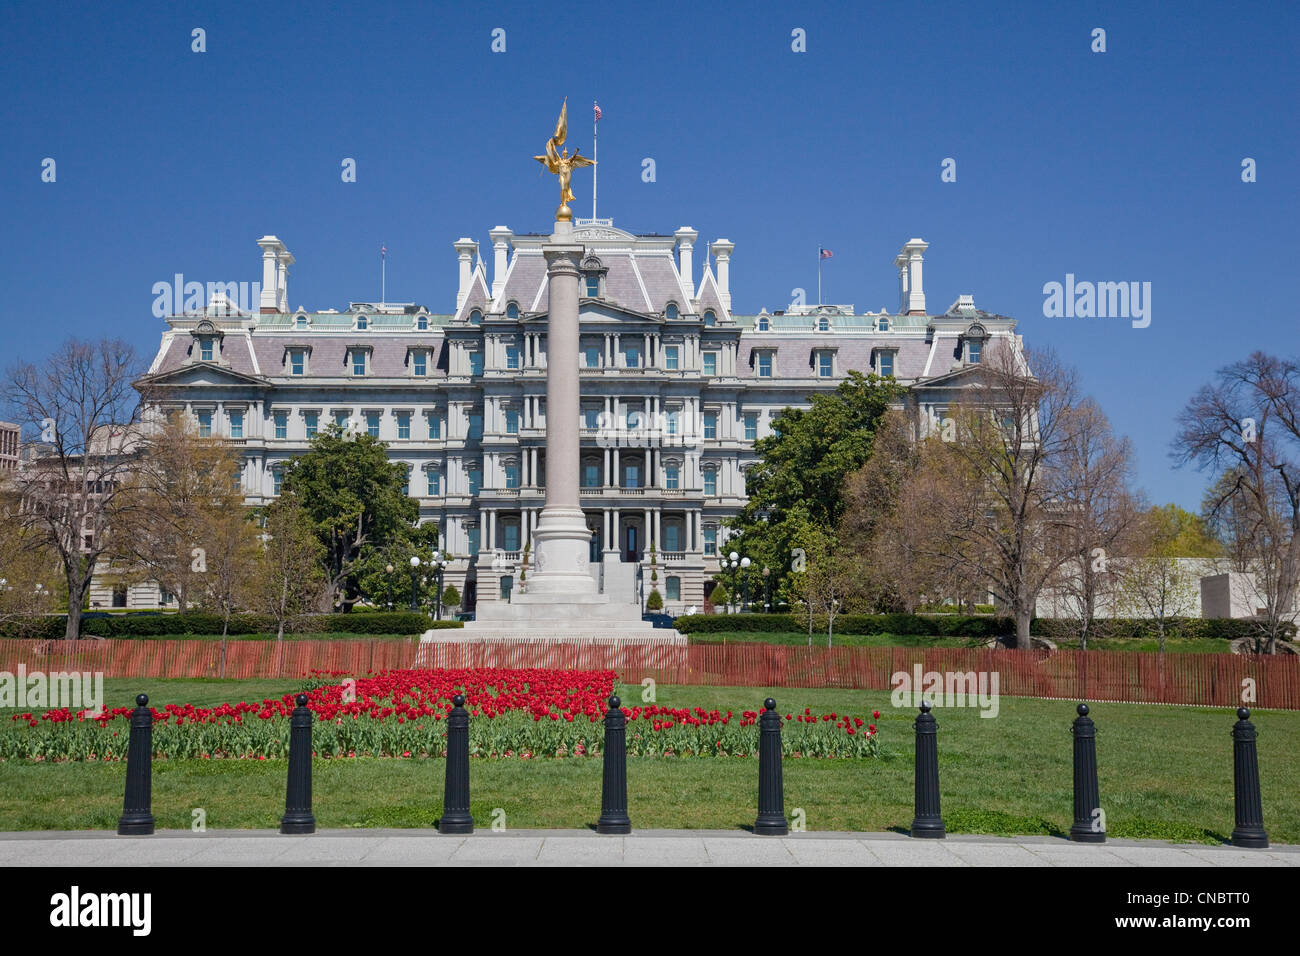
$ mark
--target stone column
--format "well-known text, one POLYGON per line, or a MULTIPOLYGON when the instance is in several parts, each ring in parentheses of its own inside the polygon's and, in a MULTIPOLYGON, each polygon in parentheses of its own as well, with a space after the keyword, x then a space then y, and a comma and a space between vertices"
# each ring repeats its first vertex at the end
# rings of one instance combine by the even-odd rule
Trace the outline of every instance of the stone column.
POLYGON ((583 244, 571 242, 571 223, 558 223, 544 251, 548 266, 547 374, 547 478, 545 502, 536 531, 537 572, 529 578, 529 593, 579 596, 595 594, 595 582, 588 572, 589 534, 579 500, 580 432, 579 366, 579 264, 584 251, 583 244))

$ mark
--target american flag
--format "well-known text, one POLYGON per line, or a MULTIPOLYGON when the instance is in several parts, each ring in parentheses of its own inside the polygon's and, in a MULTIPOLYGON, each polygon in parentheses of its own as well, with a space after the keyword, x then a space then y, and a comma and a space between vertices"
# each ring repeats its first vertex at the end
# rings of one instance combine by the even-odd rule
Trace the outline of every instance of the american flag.
POLYGON ((819 248, 819 258, 824 259, 833 258, 833 251, 823 248, 819 248))
POLYGON ((601 119, 602 115, 602 112, 598 104, 593 100, 594 114, 594 119, 597 123, 601 119))
POLYGON ((381 258, 386 258, 386 245, 381 245, 381 258))

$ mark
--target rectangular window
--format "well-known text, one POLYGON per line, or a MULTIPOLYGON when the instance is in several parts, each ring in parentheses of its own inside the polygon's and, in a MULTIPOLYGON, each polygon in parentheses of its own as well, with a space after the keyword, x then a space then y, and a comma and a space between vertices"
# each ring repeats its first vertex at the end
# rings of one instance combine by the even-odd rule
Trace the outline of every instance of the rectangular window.
POLYGON ((426 471, 427 493, 430 496, 436 496, 440 494, 440 473, 435 469, 429 467, 426 471))
POLYGON ((628 488, 640 488, 640 469, 638 464, 632 463, 626 463, 624 466, 624 478, 623 487, 628 488))
POLYGON ((202 361, 213 361, 214 350, 212 341, 209 337, 201 340, 200 351, 200 356, 202 361))
POLYGON ((600 345, 588 345, 584 347, 584 366, 588 368, 596 368, 600 367, 601 349, 600 345))
POLYGON ((971 340, 968 344, 969 363, 973 364, 981 364, 982 343, 978 340, 971 340))
POLYGON ((364 376, 366 373, 366 351, 357 349, 352 351, 351 357, 352 373, 355 376, 364 376))
POLYGON ((380 412, 365 412, 367 432, 372 438, 378 438, 380 433, 380 412))
POLYGON ((586 287, 586 297, 595 298, 599 297, 599 277, 592 276, 587 278, 585 283, 586 287))
POLYGON ((470 555, 476 555, 480 549, 480 529, 477 527, 469 527, 467 531, 469 549, 470 555))
POLYGON ((274 437, 277 439, 287 439, 287 412, 274 412, 274 437))
POLYGON ((318 412, 305 412, 304 418, 306 429, 306 437, 310 439, 316 437, 318 430, 318 412))
POLYGON ((505 471, 506 489, 516 489, 520 487, 520 465, 517 463, 506 464, 505 471))
POLYGON ((599 428, 601 411, 598 407, 588 407, 583 409, 583 428, 594 429, 599 428))
POLYGON ((752 442, 757 440, 757 414, 751 413, 744 414, 744 432, 745 440, 752 442))
POLYGON ((409 496, 410 490, 410 467, 404 468, 403 483, 401 487, 401 492, 403 496, 409 496))
POLYGON ((768 378, 772 377, 772 352, 759 352, 757 366, 758 373, 758 377, 768 378))
POLYGON ((305 352, 300 350, 290 351, 291 376, 303 376, 305 373, 305 352))
POLYGON ((426 416, 428 424, 428 435, 431 440, 436 440, 441 438, 441 419, 439 415, 430 413, 426 416))
POLYGON ((674 345, 664 347, 664 354, 665 368, 668 370, 678 370, 679 366, 679 347, 674 345))
POLYGON ((479 351, 474 351, 469 353, 470 363, 470 374, 473 376, 482 376, 484 367, 483 353, 479 351))
POLYGON ((283 471, 279 467, 272 470, 273 480, 273 494, 279 496, 281 493, 283 477, 283 471))
POLYGON ((427 373, 427 356, 425 352, 418 351, 413 354, 413 372, 416 377, 425 377, 427 373))
POLYGON ((717 429, 718 413, 715 411, 706 411, 704 414, 704 439, 717 440, 717 429))
POLYGON ((408 412, 396 412, 397 426, 397 435, 398 439, 409 440, 411 436, 410 421, 411 423, 411 414, 408 412))
POLYGON ((229 412, 230 430, 230 437, 233 439, 242 439, 244 436, 243 423, 244 420, 242 412, 229 412))
POLYGON ((600 486, 600 464, 594 462, 584 463, 583 474, 583 487, 595 488, 600 486))
POLYGON ((717 473, 716 469, 709 469, 703 472, 704 486, 704 494, 707 496, 717 496, 717 473))
POLYGON ((482 473, 481 467, 473 467, 468 471, 469 489, 470 495, 476 495, 481 491, 482 473))
POLYGON ((679 421, 680 412, 676 410, 670 410, 666 413, 665 422, 666 434, 670 436, 674 436, 678 435, 679 421))
POLYGON ((633 345, 629 345, 624 347, 625 366, 628 368, 638 368, 641 364, 641 351, 639 346, 633 345))
POLYGON ((334 423, 341 429, 346 430, 349 425, 349 417, 350 413, 345 411, 339 411, 334 413, 334 423))
POLYGON ((713 352, 702 352, 703 366, 703 373, 709 376, 713 376, 717 374, 717 353, 713 352))
POLYGON ((678 525, 670 523, 663 528, 664 539, 663 547, 665 551, 677 551, 681 550, 679 537, 680 533, 680 529, 678 525))
POLYGON ((517 370, 520 366, 520 356, 519 349, 514 346, 508 346, 506 352, 506 367, 510 370, 517 370))
POLYGON ((471 413, 469 417, 469 424, 468 439, 481 439, 483 434, 483 416, 481 412, 471 413))
POLYGON ((670 576, 666 578, 666 600, 673 601, 680 601, 680 578, 675 576, 670 576))
POLYGON ((818 352, 818 377, 832 377, 833 373, 833 353, 829 352, 818 352))
POLYGON ((517 409, 506 409, 505 418, 506 434, 519 434, 519 413, 517 409))
POLYGON ((668 489, 677 489, 679 486, 679 480, 680 470, 678 465, 674 464, 670 464, 665 467, 665 487, 668 489))
POLYGON ((212 421, 212 411, 199 411, 197 414, 199 437, 206 438, 211 437, 212 421))
POLYGON ((894 353, 890 351, 883 351, 878 353, 878 375, 885 377, 892 377, 894 374, 894 353))
POLYGON ((517 524, 509 523, 502 524, 503 540, 503 549, 508 552, 520 551, 520 529, 517 524))
POLYGON ((716 527, 706 527, 703 529, 704 545, 704 554, 708 556, 716 555, 717 551, 717 531, 716 527))

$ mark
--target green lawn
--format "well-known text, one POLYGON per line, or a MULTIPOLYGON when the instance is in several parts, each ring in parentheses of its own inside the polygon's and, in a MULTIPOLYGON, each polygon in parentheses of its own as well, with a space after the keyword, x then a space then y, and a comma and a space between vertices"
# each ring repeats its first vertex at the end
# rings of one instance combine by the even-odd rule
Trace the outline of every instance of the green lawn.
MULTIPOLYGON (((982 647, 985 639, 915 635, 873 634, 867 635, 833 634, 832 647, 982 647)), ((688 636, 691 643, 763 643, 806 646, 810 640, 806 632, 725 632, 693 634, 688 636)), ((1167 639, 1166 651, 1170 653, 1230 653, 1229 641, 1217 639, 1179 640, 1167 639)), ((1117 639, 1094 639, 1089 641, 1089 649, 1135 651, 1155 653, 1159 649, 1157 640, 1117 639)), ((823 631, 813 631, 812 642, 814 647, 827 647, 827 634, 823 631)), ((1057 644, 1063 648, 1078 648, 1078 642, 1064 641, 1057 644)))
MULTIPOLYGON (((1213 842, 1226 839, 1233 828, 1231 712, 1217 709, 1099 703, 1092 708, 1097 723, 1101 797, 1111 836, 1213 842)), ((978 710, 937 710, 943 811, 950 833, 1051 834, 1067 831, 1071 821, 1071 702, 1003 698, 996 719, 980 718, 978 710)), ((912 709, 894 710, 885 691, 658 686, 658 704, 756 710, 764 696, 774 696, 782 712, 804 709, 866 715, 879 708, 883 760, 785 760, 786 814, 803 809, 809 830, 905 830, 912 816, 912 709)), ((751 758, 629 758, 629 812, 637 828, 733 828, 751 825, 756 812, 757 762, 751 758)), ((323 827, 432 826, 440 813, 444 765, 439 759, 316 760, 313 786, 318 824, 323 827)), ((472 764, 472 809, 479 827, 490 826, 493 809, 502 808, 508 828, 591 826, 599 814, 601 768, 599 759, 475 760, 472 764)), ((203 807, 209 828, 274 827, 284 806, 285 764, 281 761, 155 761, 153 787, 154 811, 160 828, 189 828, 194 808, 203 807)), ((0 763, 0 829, 112 829, 121 810, 124 764, 0 763)), ((1300 794, 1296 787, 1300 734, 1300 712, 1257 712, 1265 825, 1275 843, 1300 843, 1300 794)), ((125 705, 142 689, 157 703, 213 703, 278 695, 297 689, 298 681, 108 680, 105 689, 109 705, 125 705)), ((640 703, 641 688, 624 688, 625 703, 640 703)))

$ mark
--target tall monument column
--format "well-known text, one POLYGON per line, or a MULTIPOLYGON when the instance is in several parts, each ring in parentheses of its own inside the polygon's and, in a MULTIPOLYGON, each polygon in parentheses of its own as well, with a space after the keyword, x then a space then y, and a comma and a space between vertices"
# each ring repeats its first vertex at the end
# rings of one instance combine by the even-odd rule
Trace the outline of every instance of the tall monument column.
POLYGON ((572 222, 558 220, 548 245, 543 251, 548 264, 547 363, 547 456, 546 499, 535 534, 535 572, 528 577, 529 593, 596 594, 596 585, 588 568, 591 536, 579 501, 579 309, 579 267, 585 246, 572 242, 572 222))

